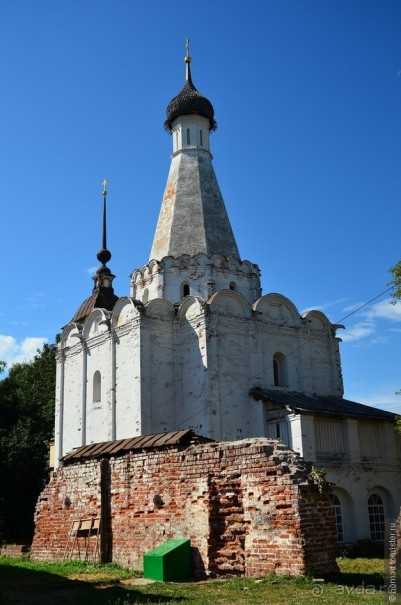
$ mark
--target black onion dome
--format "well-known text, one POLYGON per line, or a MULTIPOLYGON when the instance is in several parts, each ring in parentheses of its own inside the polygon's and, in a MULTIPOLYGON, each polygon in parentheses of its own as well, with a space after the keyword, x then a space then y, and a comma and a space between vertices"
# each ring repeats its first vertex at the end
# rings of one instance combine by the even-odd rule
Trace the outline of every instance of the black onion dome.
POLYGON ((197 114, 205 117, 209 120, 211 132, 217 130, 217 123, 214 118, 214 109, 212 103, 197 90, 192 81, 189 63, 187 61, 187 79, 180 93, 171 100, 166 110, 167 118, 164 124, 165 130, 172 134, 172 123, 179 115, 197 114))

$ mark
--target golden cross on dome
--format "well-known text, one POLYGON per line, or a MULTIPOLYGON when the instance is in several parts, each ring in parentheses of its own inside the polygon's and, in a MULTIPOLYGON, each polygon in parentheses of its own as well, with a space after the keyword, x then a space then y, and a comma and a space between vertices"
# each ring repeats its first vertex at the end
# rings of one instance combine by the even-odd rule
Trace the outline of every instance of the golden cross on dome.
POLYGON ((189 57, 189 44, 190 40, 188 36, 186 39, 186 56, 189 57))
POLYGON ((107 191, 106 189, 108 182, 109 181, 105 178, 102 183, 103 189, 103 195, 107 195, 107 191))

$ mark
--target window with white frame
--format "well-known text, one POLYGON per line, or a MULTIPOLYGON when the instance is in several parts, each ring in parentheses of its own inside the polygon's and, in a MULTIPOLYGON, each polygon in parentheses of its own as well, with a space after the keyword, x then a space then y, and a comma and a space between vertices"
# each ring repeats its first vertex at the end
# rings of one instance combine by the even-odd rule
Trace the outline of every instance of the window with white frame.
POLYGON ((380 495, 376 493, 370 495, 368 502, 368 508, 370 531, 370 536, 372 540, 377 541, 384 541, 385 527, 385 514, 383 501, 380 495))
POLYGON ((343 513, 341 503, 339 497, 334 493, 330 495, 330 503, 334 516, 337 535, 337 542, 342 544, 345 540, 344 536, 344 532, 343 513))

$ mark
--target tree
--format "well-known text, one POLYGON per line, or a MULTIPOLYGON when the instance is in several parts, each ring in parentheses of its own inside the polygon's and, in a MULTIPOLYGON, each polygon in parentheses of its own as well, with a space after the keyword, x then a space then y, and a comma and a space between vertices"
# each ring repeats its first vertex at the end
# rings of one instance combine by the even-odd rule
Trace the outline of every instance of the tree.
MULTIPOLYGON (((394 304, 401 300, 401 260, 396 265, 389 270, 393 277, 390 283, 395 287, 394 291, 391 295, 393 299, 394 304)), ((395 424, 396 430, 401 433, 401 416, 397 416, 395 424)), ((397 390, 395 394, 401 395, 401 390, 397 390)))
POLYGON ((396 265, 389 270, 393 277, 390 283, 395 287, 394 291, 391 295, 393 298, 395 303, 401 299, 401 260, 396 265))
POLYGON ((56 346, 45 344, 35 357, 32 362, 16 364, 11 368, 7 377, 0 382, 0 535, 3 539, 21 542, 30 541, 33 534, 33 516, 36 500, 48 477, 49 444, 54 428, 55 380, 56 367, 55 358, 56 346))

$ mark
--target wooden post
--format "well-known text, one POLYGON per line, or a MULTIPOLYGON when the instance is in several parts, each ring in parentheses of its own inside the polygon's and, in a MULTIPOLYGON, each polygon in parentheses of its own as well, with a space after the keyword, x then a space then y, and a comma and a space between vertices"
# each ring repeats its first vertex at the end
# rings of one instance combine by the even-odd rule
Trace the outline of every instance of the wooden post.
POLYGON ((104 457, 100 462, 100 475, 101 505, 100 545, 100 561, 103 563, 111 562, 112 558, 111 538, 110 517, 111 512, 110 507, 110 466, 109 461, 104 457))

